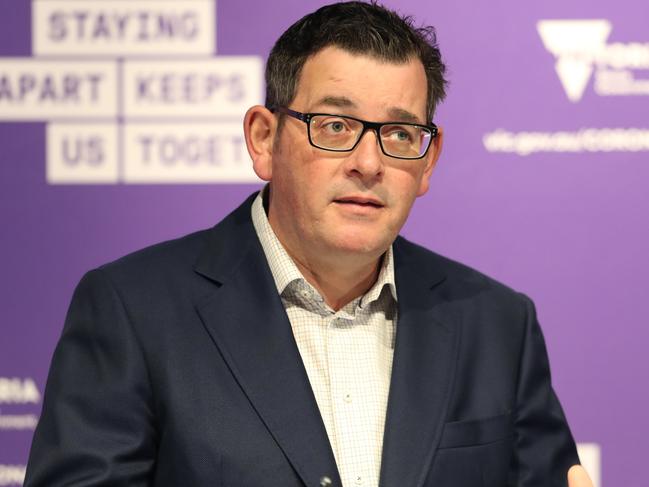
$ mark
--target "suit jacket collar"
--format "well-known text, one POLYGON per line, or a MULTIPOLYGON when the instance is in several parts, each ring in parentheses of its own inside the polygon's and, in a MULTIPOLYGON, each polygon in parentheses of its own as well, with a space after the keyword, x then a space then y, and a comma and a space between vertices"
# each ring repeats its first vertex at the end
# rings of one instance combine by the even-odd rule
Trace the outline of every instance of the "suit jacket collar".
POLYGON ((440 259, 428 251, 399 238, 394 244, 395 254, 395 267, 399 313, 392 373, 385 428, 380 483, 384 487, 397 485, 420 486, 424 484, 440 439, 455 373, 454 367, 459 337, 459 322, 448 309, 448 304, 443 297, 442 284, 446 277, 440 259))
POLYGON ((341 484, 334 457, 318 407, 296 345, 289 322, 262 249, 251 222, 250 210, 254 195, 212 230, 207 246, 195 265, 196 272, 215 282, 219 287, 196 306, 207 330, 242 389, 275 440, 306 486, 319 486, 321 477, 328 476, 337 487, 341 484))
MULTIPOLYGON (((196 263, 195 271, 216 283, 215 291, 200 302, 197 308, 206 328, 246 395, 295 470, 307 486, 317 486, 324 475, 330 477, 336 487, 341 483, 327 435, 284 309, 262 249, 249 216, 254 195, 211 230, 207 246, 196 263)), ((381 486, 406 485, 418 486, 423 483, 439 440, 452 381, 455 350, 459 333, 455 322, 445 310, 445 303, 437 289, 445 277, 430 253, 399 238, 394 243, 395 274, 397 285, 399 316, 384 439, 381 478, 381 486)))

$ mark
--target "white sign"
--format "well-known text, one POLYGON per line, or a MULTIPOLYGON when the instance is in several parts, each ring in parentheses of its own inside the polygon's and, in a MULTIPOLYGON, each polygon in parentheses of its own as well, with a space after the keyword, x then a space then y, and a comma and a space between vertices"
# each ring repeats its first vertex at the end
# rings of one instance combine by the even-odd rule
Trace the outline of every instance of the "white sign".
POLYGON ((246 151, 240 123, 214 123, 171 125, 173 124, 142 124, 128 123, 125 127, 125 155, 124 180, 129 183, 173 183, 255 182, 259 179, 254 173, 246 151))
POLYGON ((223 57, 195 60, 149 60, 126 61, 124 67, 124 114, 126 118, 139 117, 161 119, 159 118, 234 117, 242 120, 247 108, 259 102, 261 97, 263 63, 259 57, 223 57))
POLYGON ((214 0, 153 1, 149 0, 97 0, 81 2, 77 0, 33 0, 32 5, 32 41, 34 54, 39 56, 82 55, 96 56, 176 55, 180 54, 209 55, 215 53, 216 23, 216 11, 214 0))
POLYGON ((47 156, 46 179, 49 184, 113 184, 119 182, 118 125, 109 123, 50 123, 47 127, 47 156))
POLYGON ((593 483, 594 487, 602 487, 601 480, 601 453, 600 446, 595 443, 579 443, 577 446, 578 454, 582 465, 589 475, 593 483))
POLYGON ((43 60, 14 58, 0 58, 0 120, 43 120, 59 118, 114 118, 117 114, 117 100, 115 87, 117 83, 117 66, 115 62, 43 60))
POLYGON ((41 399, 41 394, 34 380, 29 377, 24 378, 12 377, 0 377, 0 404, 28 404, 26 403, 38 404, 41 399))
POLYGON ((7 486, 22 486, 25 478, 26 470, 26 465, 4 465, 0 464, 0 486, 4 487, 7 486))
POLYGON ((0 121, 47 121, 46 179, 49 184, 73 184, 258 182, 244 149, 242 121, 246 110, 263 100, 263 61, 257 56, 213 56, 216 44, 216 0, 32 0, 32 35, 34 58, 0 58, 0 121))

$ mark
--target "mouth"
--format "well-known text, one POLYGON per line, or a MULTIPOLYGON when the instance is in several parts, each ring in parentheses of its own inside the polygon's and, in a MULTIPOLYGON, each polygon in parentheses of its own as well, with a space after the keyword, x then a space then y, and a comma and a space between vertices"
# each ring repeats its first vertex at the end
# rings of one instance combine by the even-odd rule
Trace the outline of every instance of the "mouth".
POLYGON ((338 204, 345 205, 360 207, 375 208, 383 208, 384 204, 379 200, 371 197, 361 196, 348 196, 335 199, 334 202, 338 204))

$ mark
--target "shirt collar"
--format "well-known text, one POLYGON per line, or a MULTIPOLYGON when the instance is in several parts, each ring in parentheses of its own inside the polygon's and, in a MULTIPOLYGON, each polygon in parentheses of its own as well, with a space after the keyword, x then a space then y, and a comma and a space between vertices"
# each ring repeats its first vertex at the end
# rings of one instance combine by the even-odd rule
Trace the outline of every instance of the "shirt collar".
MULTIPOLYGON (((267 186, 262 189, 253 202, 251 213, 254 228, 259 239, 270 268, 273 277, 279 294, 282 295, 288 286, 295 281, 301 281, 310 286, 275 234, 268 220, 263 203, 264 194, 267 190, 267 186)), ((395 302, 397 301, 396 287, 394 273, 394 263, 392 246, 390 246, 384 255, 377 280, 367 293, 360 298, 359 307, 363 308, 379 298, 383 289, 387 285, 395 302)), ((316 289, 312 290, 317 294, 316 289)))

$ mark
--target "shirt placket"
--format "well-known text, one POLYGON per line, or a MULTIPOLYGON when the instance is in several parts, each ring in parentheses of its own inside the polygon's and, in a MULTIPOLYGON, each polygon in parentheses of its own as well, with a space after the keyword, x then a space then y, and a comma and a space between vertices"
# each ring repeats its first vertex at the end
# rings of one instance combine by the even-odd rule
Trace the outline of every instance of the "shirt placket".
POLYGON ((377 446, 373 441, 371 416, 368 410, 369 403, 372 399, 372 392, 368 389, 372 380, 368 376, 369 344, 361 328, 349 317, 343 317, 339 312, 330 319, 327 331, 327 341, 328 365, 331 382, 331 405, 336 441, 336 456, 344 487, 365 486, 378 486, 378 467, 375 463, 375 450, 377 446))

